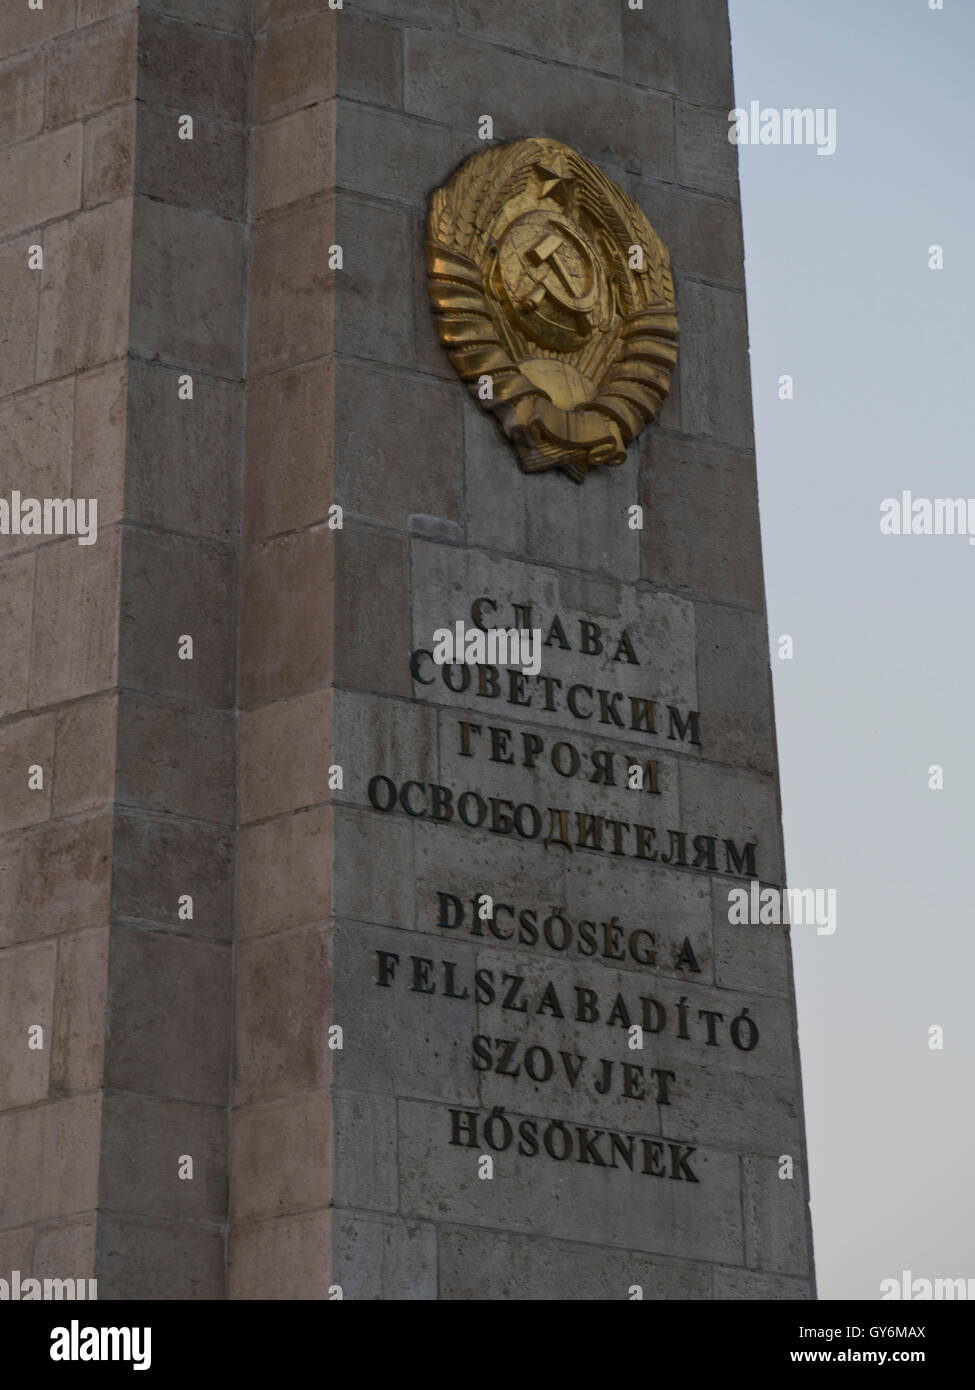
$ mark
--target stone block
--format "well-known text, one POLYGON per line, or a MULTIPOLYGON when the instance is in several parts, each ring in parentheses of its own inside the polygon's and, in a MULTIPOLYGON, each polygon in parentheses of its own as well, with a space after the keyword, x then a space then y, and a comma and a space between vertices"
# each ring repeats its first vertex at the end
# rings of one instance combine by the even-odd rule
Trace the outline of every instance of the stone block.
POLYGON ((243 228, 238 224, 140 197, 135 200, 133 238, 131 350, 137 355, 179 362, 185 370, 195 368, 236 379, 242 372, 242 300, 244 277, 243 228))
POLYGON ((555 14, 547 4, 521 0, 499 0, 487 7, 479 0, 458 0, 458 26, 461 33, 470 37, 572 66, 618 75, 622 65, 622 38, 621 15, 625 8, 603 0, 595 5, 589 0, 565 0, 555 14))
POLYGON ((127 516, 135 522, 234 544, 238 538, 240 453, 244 402, 242 385, 193 373, 193 400, 179 399, 180 369, 133 360, 129 368, 128 447, 126 485, 127 516))
POLYGON ((121 810, 116 813, 114 836, 113 915, 136 920, 142 924, 154 924, 198 938, 226 941, 232 937, 233 886, 234 876, 232 835, 229 830, 191 820, 121 810), (179 916, 179 899, 185 895, 193 897, 193 919, 179 916))
POLYGON ((36 1232, 33 1270, 35 1277, 64 1278, 70 1270, 76 1279, 93 1279, 95 1274, 96 1218, 93 1213, 40 1228, 36 1232))
POLYGON ((0 64, 0 145, 12 144, 38 133, 44 125, 45 52, 41 49, 23 53, 0 64))
POLYGON ((109 951, 109 929, 108 924, 61 938, 57 944, 57 967, 53 1022, 51 1070, 51 1092, 53 1096, 75 1094, 100 1087, 103 1079, 109 951))
POLYGON ((281 701, 241 714, 239 753, 240 762, 239 785, 240 819, 242 824, 321 804, 330 801, 329 768, 332 764, 332 691, 325 690, 281 701))
POLYGON ((442 127, 347 100, 337 102, 336 150, 337 182, 340 188, 389 200, 406 202, 425 211, 430 191, 441 183, 453 163, 450 134, 442 127))
POLYGON ((57 35, 73 29, 75 25, 76 0, 48 0, 42 10, 30 10, 27 5, 11 5, 5 10, 3 31, 0 37, 0 57, 30 49, 34 49, 57 35))
POLYGON ((506 52, 502 54, 488 45, 411 28, 405 33, 405 111, 445 124, 474 138, 480 114, 494 115, 494 136, 501 141, 523 137, 526 131, 560 140, 598 164, 617 163, 633 171, 673 179, 673 115, 671 98, 598 76, 506 52))
POLYGON ((345 919, 410 927, 413 913, 412 866, 413 827, 405 816, 395 823, 373 811, 365 812, 337 806, 334 810, 334 911, 345 919), (383 863, 384 871, 381 875, 374 871, 377 863, 383 863))
POLYGON ((251 378, 305 361, 314 361, 332 352, 334 343, 334 300, 338 278, 350 273, 329 269, 330 247, 337 243, 333 199, 326 197, 311 204, 303 204, 266 220, 253 229, 250 244, 250 274, 248 298, 248 373, 251 378))
POLYGON ((815 1295, 808 1280, 718 1267, 714 1271, 714 1299, 745 1301, 792 1301, 813 1299, 815 1295))
POLYGON ((126 481, 126 447, 127 381, 126 362, 122 360, 79 376, 75 383, 74 455, 72 469, 72 494, 77 498, 97 498, 99 527, 108 526, 121 519, 126 481))
POLYGON ((331 815, 330 808, 322 807, 243 828, 238 839, 237 872, 237 927, 242 936, 258 936, 306 924, 324 921, 332 912, 332 876, 329 849, 331 815))
POLYGON ((146 12, 203 25, 208 28, 246 34, 250 31, 250 0, 140 0, 141 8, 146 12))
POLYGON ((87 26, 55 40, 48 59, 47 100, 47 126, 56 127, 135 97, 137 70, 137 20, 135 14, 126 14, 102 23, 87 26))
POLYGON ((178 938, 121 925, 114 927, 109 972, 109 1003, 105 1063, 105 1087, 216 1106, 227 1104, 230 1014, 230 951, 226 945, 178 938))
POLYGON ((133 100, 86 120, 85 127, 84 179, 84 206, 88 208, 131 195, 135 186, 137 107, 133 100))
POLYGON ((622 14, 623 32, 624 74, 629 81, 680 94, 687 101, 732 107, 734 101, 731 66, 729 23, 726 0, 654 0, 638 12, 625 7, 622 14))
POLYGON ((407 568, 407 545, 404 539, 381 532, 367 532, 347 527, 335 533, 335 625, 334 678, 336 683, 391 694, 410 694, 409 653, 406 649, 409 631, 407 568))
POLYGON ((326 1207, 330 1202, 332 1129, 329 1098, 325 1092, 315 1091, 262 1105, 244 1107, 233 1111, 231 1170, 232 1174, 230 1222, 239 1225, 281 1216, 290 1216, 326 1207))
POLYGON ((167 812, 226 825, 233 820, 234 717, 228 712, 168 703, 125 692, 119 702, 118 782, 117 799, 120 804, 157 812, 167 812))
POLYGON ((702 713, 707 711, 703 734, 706 756, 720 762, 742 764, 763 772, 775 771, 775 751, 773 737, 771 681, 769 666, 767 629, 764 614, 747 612, 735 608, 700 603, 696 605, 698 653, 698 675, 702 713))
POLYGON ((112 694, 68 705, 58 711, 52 808, 54 816, 69 816, 79 812, 94 810, 111 804, 114 800, 116 759, 117 699, 112 694))
POLYGON ((18 853, 11 854, 9 846, 0 857, 0 875, 12 884, 0 907, 0 943, 4 944, 40 938, 108 921, 110 901, 111 855, 111 815, 102 814, 47 823, 22 838, 18 853))
MULTIPOLYGON (((99 22, 125 12, 139 8, 139 0, 78 0, 78 28, 99 22)), ((152 8, 151 4, 143 7, 152 8)))
POLYGON ((338 1210, 333 1217, 334 1266, 332 1279, 342 1287, 344 1297, 358 1299, 420 1301, 437 1299, 437 1228, 431 1223, 405 1221, 395 1217, 378 1217, 338 1210))
POLYGON ((123 358, 128 348, 130 279, 133 230, 131 201, 123 198, 54 224, 44 232, 44 262, 38 326, 37 371, 41 381, 123 358))
POLYGON ((252 541, 326 521, 334 498, 333 473, 334 371, 332 362, 319 362, 266 377, 250 383, 248 394, 247 424, 246 535, 252 541))
POLYGON ((41 547, 37 560, 31 670, 31 704, 36 707, 108 689, 117 682, 117 634, 118 630, 121 535, 118 528, 111 528, 92 545, 79 545, 75 537, 41 547))
POLYGON ((413 296, 409 277, 405 270, 410 262, 412 246, 410 215, 403 210, 371 203, 351 194, 340 194, 337 201, 335 240, 344 247, 344 269, 335 276, 334 321, 335 345, 337 352, 374 361, 413 366, 413 296))
POLYGON ((461 515, 462 419, 463 394, 460 388, 385 373, 354 363, 339 362, 336 367, 335 438, 335 498, 347 512, 404 530, 412 512, 455 520, 461 515))
MULTIPOLYGON (((67 497, 71 491, 74 382, 63 379, 26 392, 0 405, 0 445, 2 452, 0 471, 3 494, 8 501, 11 490, 17 489, 23 497, 48 498, 67 497)), ((4 557, 17 551, 32 549, 43 543, 43 537, 7 535, 3 537, 4 557)))
POLYGON ((107 1094, 103 1103, 103 1140, 100 1180, 101 1201, 107 1208, 178 1221, 208 1221, 219 1224, 225 1219, 228 1184, 228 1117, 225 1109, 140 1095, 107 1094), (192 1177, 180 1177, 180 1170, 189 1171, 184 1159, 192 1159, 192 1177))
POLYGON ((336 1206, 395 1212, 398 1205, 397 1150, 397 1102, 393 1096, 340 1091, 333 1093, 334 1137, 334 1177, 333 1200, 336 1206))
POLYGON ((667 248, 674 271, 726 282, 734 288, 744 288, 743 244, 740 212, 736 205, 712 196, 633 176, 623 176, 622 184, 644 211, 667 248))
POLYGON ((171 22, 151 14, 142 14, 139 26, 139 99, 148 106, 156 106, 230 122, 243 122, 246 115, 247 71, 249 44, 245 37, 201 26, 198 10, 190 23, 171 22))
POLYGON ((239 943, 235 964, 234 1103, 238 1106, 273 1100, 298 1092, 328 1087, 334 1053, 328 1044, 331 1024, 344 1022, 333 1006, 329 930, 313 925, 239 943))
POLYGON ((0 562, 0 629, 5 635, 5 658, 0 668, 0 717, 26 710, 28 701, 28 679, 31 619, 34 583, 34 555, 20 555, 0 562))
POLYGON ((272 210, 302 201, 332 187, 335 179, 335 101, 323 101, 257 127, 254 131, 250 195, 251 215, 256 218, 272 210))
POLYGON ((259 34, 254 46, 254 62, 251 89, 251 118, 255 125, 272 120, 293 110, 330 100, 337 95, 337 52, 338 24, 348 17, 331 10, 323 10, 302 18, 292 25, 259 34))
POLYGON ((736 200, 739 194, 738 183, 737 150, 728 139, 729 125, 727 109, 688 105, 680 101, 677 105, 677 177, 681 185, 736 200))
POLYGON ((0 397, 29 387, 34 380, 37 305, 41 278, 39 272, 30 270, 28 263, 29 247, 37 243, 33 237, 28 236, 4 242, 0 247, 0 298, 4 304, 5 331, 0 341, 0 397))
POLYGON ((701 594, 709 598, 762 611, 764 603, 761 543, 754 456, 701 446, 656 433, 646 440, 639 496, 645 510, 642 552, 643 577, 650 582, 701 594), (707 546, 700 543, 702 535, 708 538, 707 546))
POLYGON ((331 1274, 331 1211, 321 1211, 302 1216, 282 1217, 231 1229, 228 1244, 228 1297, 237 1300, 324 1300, 330 1298, 331 1274))
POLYGON ((333 657, 331 613, 335 566, 336 537, 345 534, 322 527, 280 537, 249 553, 246 562, 244 612, 241 641, 241 674, 243 706, 323 687, 331 677, 333 657))
POLYGON ((97 1204, 97 1191, 101 1101, 99 1095, 90 1095, 0 1114, 0 1153, 5 1180, 0 1190, 0 1227, 17 1226, 93 1210, 97 1204))
POLYGON ((375 106, 399 108, 403 105, 402 38, 400 31, 392 26, 351 13, 342 16, 337 41, 337 95, 375 106))
POLYGON ((682 424, 684 432, 691 435, 704 435, 741 449, 753 448, 753 434, 745 299, 740 292, 702 284, 679 277, 678 306, 681 330, 681 345, 679 361, 682 424))
POLYGON ((127 687, 222 708, 233 706, 235 696, 236 568, 233 553, 208 541, 127 528, 124 538, 119 648, 119 681, 127 687), (192 659, 180 658, 180 648, 186 636, 192 639, 192 659))
POLYGON ((0 784, 4 792, 0 822, 0 831, 7 831, 43 822, 49 818, 54 767, 55 715, 49 713, 26 717, 0 727, 0 784), (31 787, 30 782, 38 780, 31 768, 41 768, 42 785, 31 787))
POLYGON ((654 1261, 638 1251, 602 1250, 592 1246, 534 1238, 527 1240, 497 1232, 442 1226, 438 1234, 439 1299, 453 1301, 627 1301, 633 1284, 641 1287, 643 1300, 699 1300, 711 1297, 711 1277, 708 1269, 677 1261, 654 1261))
POLYGON ((241 218, 244 210, 245 169, 245 136, 243 128, 196 114, 196 107, 191 105, 188 113, 193 115, 193 139, 181 139, 178 133, 181 110, 161 110, 138 104, 138 140, 135 192, 157 200, 228 218, 241 218))
POLYGON ((224 1238, 220 1227, 181 1222, 156 1222, 106 1212, 101 1218, 97 1268, 99 1300, 217 1300, 224 1298, 224 1238))
MULTIPOLYGON (((445 8, 441 0, 361 0, 356 9, 397 20, 407 21, 411 24, 453 30, 455 22, 453 14, 445 8)), ((278 9, 282 6, 308 5, 312 0, 256 0, 259 7, 278 9)))
POLYGON ((2 1277, 9 1278, 11 1270, 18 1269, 22 1274, 33 1273, 34 1228, 30 1226, 20 1228, 0 1232, 0 1267, 5 1271, 2 1277))
POLYGON ((0 153, 0 226, 6 235, 42 224, 75 211, 81 206, 83 128, 80 122, 21 143, 0 153))
POLYGON ((0 1082, 0 1105, 5 1109, 31 1105, 47 1098, 51 1065, 52 1028, 57 947, 53 942, 0 951, 0 1047, 6 1060, 0 1082))
POLYGON ((794 1175, 792 1179, 779 1178, 779 1157, 747 1155, 742 1159, 744 1231, 748 1267, 769 1274, 808 1276, 811 1271, 811 1253, 808 1242, 808 1217, 805 1173, 797 1151, 793 1149, 794 1175))

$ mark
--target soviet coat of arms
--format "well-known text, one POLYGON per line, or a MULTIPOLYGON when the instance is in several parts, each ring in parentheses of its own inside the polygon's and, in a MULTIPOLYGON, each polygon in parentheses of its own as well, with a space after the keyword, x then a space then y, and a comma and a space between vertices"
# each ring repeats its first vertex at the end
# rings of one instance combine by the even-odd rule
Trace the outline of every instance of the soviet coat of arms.
POLYGON ((593 465, 623 463, 626 446, 658 413, 667 394, 677 354, 677 318, 668 252, 639 207, 598 168, 555 140, 532 138, 492 147, 469 158, 431 198, 427 246, 428 286, 442 342, 457 370, 481 405, 494 413, 528 472, 559 467, 580 483, 593 465))

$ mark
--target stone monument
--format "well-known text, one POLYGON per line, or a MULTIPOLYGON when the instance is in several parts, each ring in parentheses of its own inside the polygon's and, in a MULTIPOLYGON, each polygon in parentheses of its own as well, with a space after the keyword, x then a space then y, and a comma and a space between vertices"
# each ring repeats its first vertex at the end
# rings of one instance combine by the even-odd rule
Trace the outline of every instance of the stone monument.
POLYGON ((0 1278, 96 1280, 99 1299, 806 1299, 814 1296, 795 1013, 788 931, 729 920, 730 890, 785 884, 751 414, 726 0, 330 0, 5 0, 0 52, 0 272, 7 329, 0 344, 0 602, 8 644, 0 682, 0 1026, 9 1067, 0 1081, 0 1278))

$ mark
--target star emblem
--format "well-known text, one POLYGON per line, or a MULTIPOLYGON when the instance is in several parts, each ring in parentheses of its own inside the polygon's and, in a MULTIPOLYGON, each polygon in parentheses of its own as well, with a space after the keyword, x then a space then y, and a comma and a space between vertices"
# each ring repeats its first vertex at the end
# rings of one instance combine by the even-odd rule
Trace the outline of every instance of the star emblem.
POLYGON ((563 207, 568 206, 575 181, 574 176, 568 175, 562 161, 552 161, 546 162, 539 161, 534 167, 540 181, 540 197, 548 197, 563 207))

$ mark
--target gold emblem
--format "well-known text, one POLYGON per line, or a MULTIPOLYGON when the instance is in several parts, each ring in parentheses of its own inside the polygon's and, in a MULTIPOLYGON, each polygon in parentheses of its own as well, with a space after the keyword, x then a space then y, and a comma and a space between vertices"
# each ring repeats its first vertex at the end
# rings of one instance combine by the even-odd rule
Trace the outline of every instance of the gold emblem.
POLYGON ((428 286, 441 340, 458 372, 482 405, 495 414, 528 472, 559 467, 580 483, 592 465, 623 463, 627 444, 657 415, 668 392, 677 353, 677 319, 668 252, 639 207, 599 169, 556 140, 532 138, 492 147, 469 158, 431 198, 427 244, 428 286))

